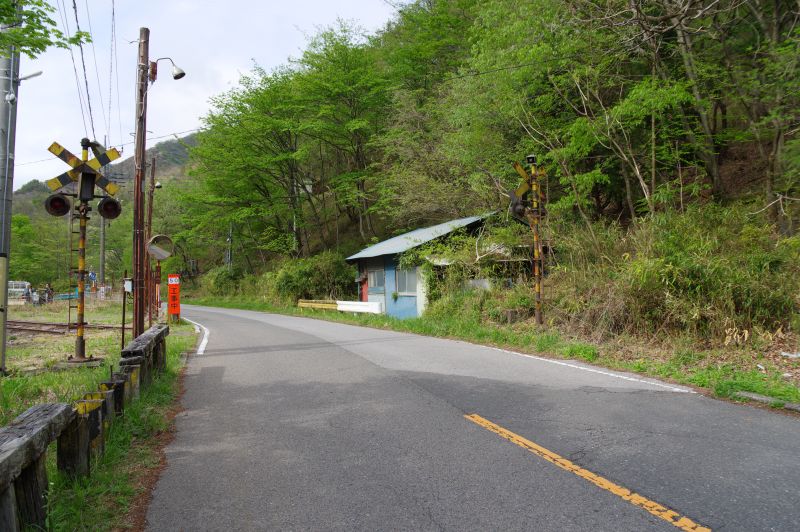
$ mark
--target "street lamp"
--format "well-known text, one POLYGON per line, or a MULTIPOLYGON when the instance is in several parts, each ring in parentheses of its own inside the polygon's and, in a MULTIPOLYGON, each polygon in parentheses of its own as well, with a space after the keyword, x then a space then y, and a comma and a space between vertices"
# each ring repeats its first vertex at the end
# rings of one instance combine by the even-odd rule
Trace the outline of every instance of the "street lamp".
POLYGON ((133 337, 135 338, 144 332, 144 318, 146 305, 145 290, 146 253, 145 249, 144 206, 144 186, 146 135, 146 124, 148 81, 155 82, 157 75, 157 63, 161 60, 169 60, 173 66, 172 74, 174 79, 180 79, 185 76, 185 72, 176 66, 171 58, 166 57, 150 61, 149 56, 149 39, 150 29, 142 27, 140 31, 137 71, 136 127, 134 165, 135 164, 133 238, 133 284, 134 298, 133 337))
POLYGON ((183 78, 186 74, 184 70, 177 66, 171 58, 167 57, 163 57, 150 62, 150 81, 154 82, 157 76, 157 65, 158 61, 164 60, 168 60, 172 65, 172 75, 173 79, 177 80, 183 78))

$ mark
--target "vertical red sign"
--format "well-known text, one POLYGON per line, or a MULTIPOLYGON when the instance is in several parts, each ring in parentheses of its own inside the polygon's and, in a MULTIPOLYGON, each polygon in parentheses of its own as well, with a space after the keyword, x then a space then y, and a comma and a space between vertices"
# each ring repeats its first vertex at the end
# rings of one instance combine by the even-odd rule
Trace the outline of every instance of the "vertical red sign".
POLYGON ((176 274, 168 274, 168 313, 170 317, 176 320, 180 317, 180 276, 176 274))

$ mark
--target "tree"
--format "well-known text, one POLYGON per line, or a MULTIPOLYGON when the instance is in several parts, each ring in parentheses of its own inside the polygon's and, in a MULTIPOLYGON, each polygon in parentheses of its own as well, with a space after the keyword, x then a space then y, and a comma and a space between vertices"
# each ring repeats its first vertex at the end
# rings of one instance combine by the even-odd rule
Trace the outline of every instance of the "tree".
POLYGON ((298 132, 319 144, 319 150, 325 154, 328 164, 320 170, 338 206, 342 207, 350 218, 357 222, 360 235, 366 241, 367 233, 376 234, 370 215, 370 206, 376 200, 369 191, 370 169, 375 159, 371 143, 377 133, 381 131, 388 102, 388 82, 376 68, 375 55, 360 31, 340 21, 338 27, 324 31, 314 38, 298 62, 297 85, 299 104, 304 108, 298 132))
POLYGON ((64 48, 90 40, 90 35, 85 32, 77 32, 69 38, 58 29, 55 21, 49 15, 56 10, 45 0, 6 0, 0 4, 0 24, 3 30, 0 34, 0 55, 6 55, 12 46, 19 52, 33 58, 45 51, 48 47, 54 46, 64 48))

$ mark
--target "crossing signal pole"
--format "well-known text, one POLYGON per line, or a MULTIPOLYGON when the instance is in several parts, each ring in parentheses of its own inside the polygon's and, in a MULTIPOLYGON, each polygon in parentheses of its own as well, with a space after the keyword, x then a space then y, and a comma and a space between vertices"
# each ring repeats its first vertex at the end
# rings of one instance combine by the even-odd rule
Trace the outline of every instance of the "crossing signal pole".
POLYGON ((535 155, 530 155, 525 159, 530 165, 531 169, 529 174, 519 163, 514 162, 514 167, 518 174, 522 177, 522 181, 512 197, 512 209, 514 214, 519 216, 526 214, 533 236, 533 247, 532 260, 534 283, 535 306, 534 311, 537 324, 543 324, 542 300, 542 287, 544 264, 543 249, 540 228, 542 219, 544 215, 543 200, 539 178, 545 175, 544 170, 537 168, 535 155), (524 197, 530 193, 530 207, 525 206, 524 197))
POLYGON ((121 211, 120 203, 113 197, 119 188, 100 172, 101 167, 120 157, 116 149, 108 150, 84 137, 81 141, 82 150, 80 159, 55 142, 50 146, 49 151, 68 164, 73 169, 46 182, 51 190, 56 191, 72 183, 77 183, 78 187, 77 194, 55 192, 45 200, 45 210, 53 216, 63 216, 70 212, 70 204, 67 195, 77 199, 73 215, 79 221, 78 266, 76 274, 78 279, 77 310, 77 331, 74 357, 70 357, 70 362, 81 363, 91 361, 93 357, 86 358, 84 331, 85 327, 86 231, 91 208, 89 203, 96 198, 100 198, 97 209, 102 218, 111 219, 118 217, 121 211), (110 196, 95 196, 95 186, 102 188, 110 196), (96 157, 91 160, 87 159, 90 147, 96 157))

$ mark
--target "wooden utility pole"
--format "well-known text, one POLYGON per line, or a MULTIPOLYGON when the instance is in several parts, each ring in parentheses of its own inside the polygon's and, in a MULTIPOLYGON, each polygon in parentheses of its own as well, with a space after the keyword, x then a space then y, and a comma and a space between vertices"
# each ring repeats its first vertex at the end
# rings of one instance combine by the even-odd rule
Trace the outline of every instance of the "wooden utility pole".
MULTIPOLYGON (((147 206, 147 217, 145 231, 145 242, 148 242, 152 236, 152 225, 153 203, 155 185, 156 159, 154 155, 151 160, 150 171, 150 179, 148 191, 147 206)), ((153 313, 154 299, 153 294, 154 290, 153 281, 154 276, 151 267, 149 253, 145 249, 144 258, 146 266, 145 272, 146 278, 145 282, 146 286, 146 298, 148 310, 148 326, 151 327, 153 323, 153 313)))
POLYGON ((146 126, 148 77, 149 69, 149 29, 142 27, 140 31, 137 73, 135 148, 134 161, 135 166, 134 187, 133 246, 133 337, 136 338, 144 332, 145 289, 145 251, 143 191, 145 167, 146 126))

